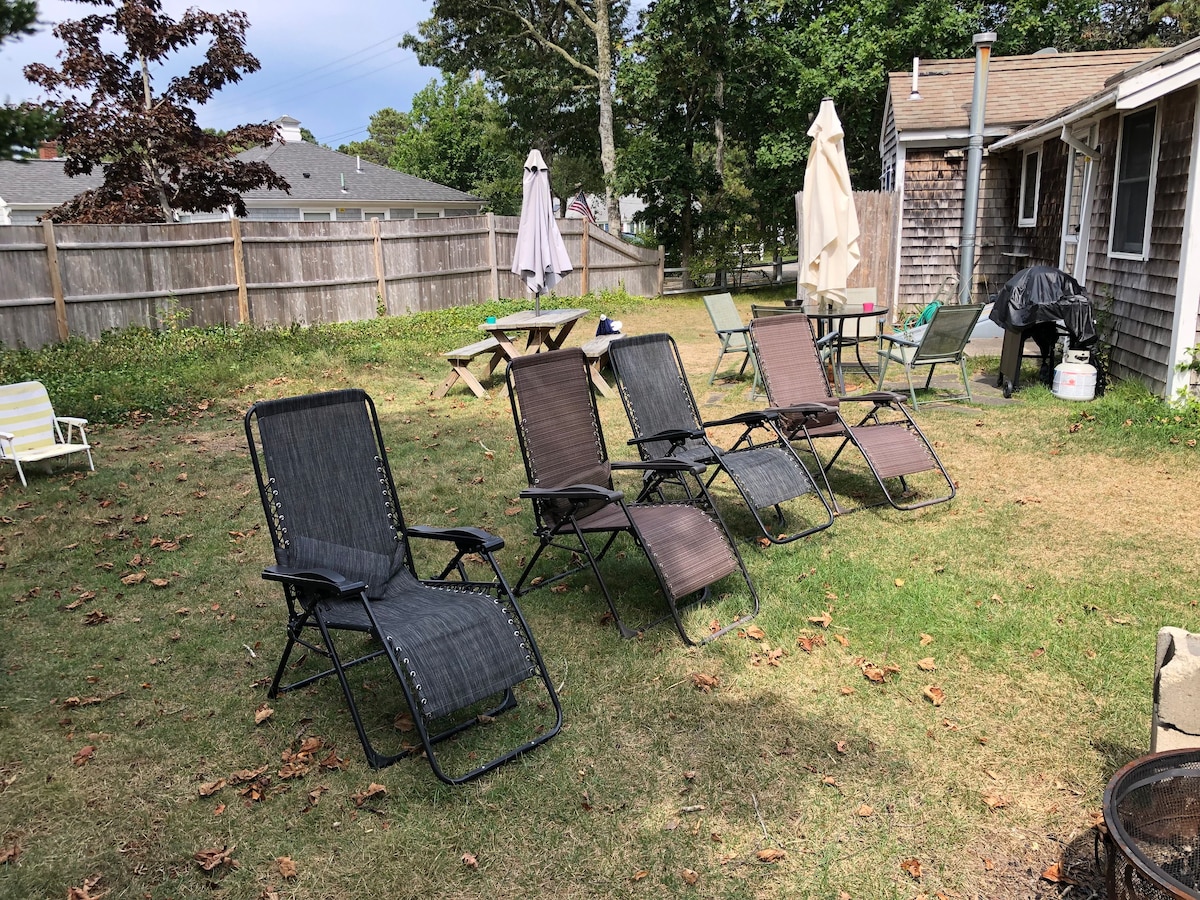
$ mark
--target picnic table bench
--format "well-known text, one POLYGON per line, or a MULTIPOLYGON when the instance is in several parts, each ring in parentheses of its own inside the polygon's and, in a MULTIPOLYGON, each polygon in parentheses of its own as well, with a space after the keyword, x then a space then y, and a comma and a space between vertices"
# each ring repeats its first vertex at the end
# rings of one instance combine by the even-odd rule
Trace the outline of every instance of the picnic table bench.
POLYGON ((500 343, 495 337, 490 337, 442 354, 450 362, 451 372, 444 382, 435 389, 431 395, 434 399, 442 399, 457 381, 462 380, 476 397, 482 398, 487 396, 487 392, 469 368, 469 363, 477 357, 488 353, 492 354, 486 373, 490 376, 504 356, 500 343))
POLYGON ((614 390, 606 381, 601 373, 602 367, 608 363, 609 347, 612 341, 622 338, 624 334, 616 333, 596 336, 582 345, 582 349, 587 359, 589 366, 589 377, 596 390, 603 396, 610 399, 616 397, 614 390))

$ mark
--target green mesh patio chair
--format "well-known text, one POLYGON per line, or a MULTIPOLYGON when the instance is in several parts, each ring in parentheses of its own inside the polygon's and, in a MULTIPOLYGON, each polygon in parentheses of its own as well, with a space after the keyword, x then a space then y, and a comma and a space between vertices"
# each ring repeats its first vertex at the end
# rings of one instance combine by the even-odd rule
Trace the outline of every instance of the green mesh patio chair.
POLYGON ((935 398, 940 402, 972 399, 970 383, 966 365, 965 349, 984 306, 980 305, 941 305, 935 308, 928 322, 907 334, 880 334, 878 390, 883 390, 889 363, 899 363, 903 368, 907 381, 913 410, 919 409, 913 379, 913 370, 922 367, 929 367, 924 389, 929 390, 937 364, 958 365, 964 391, 963 395, 935 398))

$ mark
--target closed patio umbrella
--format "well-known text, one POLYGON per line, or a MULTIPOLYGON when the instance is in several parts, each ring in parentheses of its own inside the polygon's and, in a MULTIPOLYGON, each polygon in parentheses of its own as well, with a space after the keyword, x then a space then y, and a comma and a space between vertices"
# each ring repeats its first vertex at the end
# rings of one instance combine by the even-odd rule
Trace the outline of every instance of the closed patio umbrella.
POLYGON ((832 100, 826 97, 808 134, 813 139, 805 174, 802 204, 803 236, 798 281, 818 300, 843 303, 849 275, 859 263, 859 229, 844 146, 844 133, 832 100))
POLYGON ((522 208, 512 272, 522 278, 535 297, 535 314, 540 314, 540 297, 542 293, 553 288, 572 267, 566 248, 554 217, 548 170, 540 152, 535 149, 530 151, 524 165, 522 208))

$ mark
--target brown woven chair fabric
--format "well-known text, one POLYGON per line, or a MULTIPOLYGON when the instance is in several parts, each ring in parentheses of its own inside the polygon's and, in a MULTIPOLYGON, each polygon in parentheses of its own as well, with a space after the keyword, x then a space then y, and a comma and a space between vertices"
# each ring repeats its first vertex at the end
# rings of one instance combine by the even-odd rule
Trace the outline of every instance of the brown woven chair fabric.
POLYGON ((805 442, 819 460, 814 441, 820 438, 842 438, 839 448, 822 467, 827 474, 848 443, 858 448, 882 489, 887 502, 899 509, 912 509, 950 500, 956 492, 953 483, 930 443, 904 407, 902 395, 889 392, 873 392, 852 397, 835 397, 825 372, 808 318, 800 313, 753 319, 749 330, 770 406, 784 408, 820 402, 830 408, 828 413, 783 416, 782 422, 792 440, 805 442), (906 477, 933 470, 942 474, 948 493, 910 503, 897 502, 908 490, 906 477), (871 408, 856 425, 850 425, 843 416, 844 403, 871 403, 871 408), (900 479, 901 490, 895 494, 887 482, 891 479, 900 479), (886 410, 899 417, 884 422, 879 413, 886 410))
MULTIPOLYGON (((507 376, 514 418, 530 487, 523 495, 532 501, 540 545, 515 587, 518 595, 550 583, 587 566, 582 565, 521 589, 542 552, 549 546, 565 547, 586 556, 620 630, 628 636, 638 632, 623 624, 597 564, 605 556, 615 536, 625 532, 644 550, 656 575, 677 628, 688 643, 703 643, 752 618, 753 613, 696 642, 685 632, 677 606, 698 592, 701 600, 713 583, 739 572, 750 590, 755 614, 759 603, 741 560, 718 515, 685 503, 628 503, 614 487, 612 471, 593 394, 590 389, 585 355, 577 348, 520 356, 509 365, 507 376), (598 553, 592 551, 583 536, 604 534, 610 537, 598 553)), ((656 461, 617 464, 641 472, 656 461)), ((690 472, 687 463, 668 461, 675 468, 690 472)), ((707 499, 702 482, 697 486, 707 499)))

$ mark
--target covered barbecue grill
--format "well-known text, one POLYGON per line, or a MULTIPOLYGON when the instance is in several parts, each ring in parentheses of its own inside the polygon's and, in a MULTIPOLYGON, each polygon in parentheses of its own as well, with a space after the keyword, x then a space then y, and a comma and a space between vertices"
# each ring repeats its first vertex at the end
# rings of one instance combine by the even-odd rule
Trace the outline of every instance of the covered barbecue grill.
POLYGON ((1095 344, 1097 337, 1091 301, 1076 280, 1065 272, 1050 266, 1032 266, 1022 270, 1010 279, 996 296, 989 319, 1005 329, 997 386, 1003 388, 1006 398, 1019 387, 1020 368, 1025 340, 1032 338, 1038 346, 1041 363, 1040 375, 1043 382, 1049 384, 1053 374, 1053 347, 1061 335, 1067 336, 1070 350, 1088 350, 1095 344))

